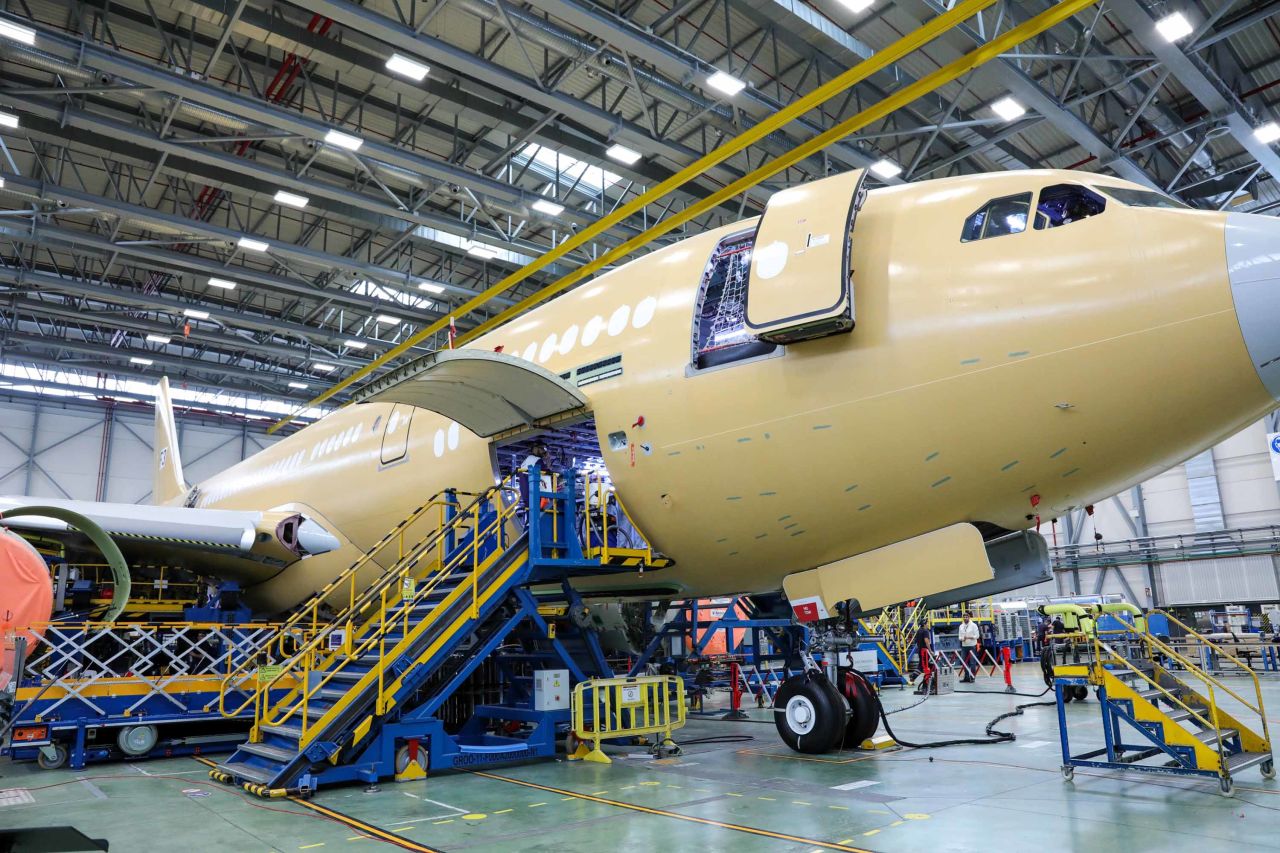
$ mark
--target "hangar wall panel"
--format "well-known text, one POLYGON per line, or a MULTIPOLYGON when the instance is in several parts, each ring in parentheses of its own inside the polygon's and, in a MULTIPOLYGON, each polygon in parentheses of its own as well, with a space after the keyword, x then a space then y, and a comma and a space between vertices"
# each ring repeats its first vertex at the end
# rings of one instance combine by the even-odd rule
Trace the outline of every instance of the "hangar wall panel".
MULTIPOLYGON (((150 410, 116 407, 89 401, 40 399, 0 396, 0 494, 138 503, 151 500, 154 421, 150 410)), ((179 446, 187 481, 193 484, 271 445, 276 439, 265 434, 265 426, 204 415, 186 415, 178 412, 179 446)))

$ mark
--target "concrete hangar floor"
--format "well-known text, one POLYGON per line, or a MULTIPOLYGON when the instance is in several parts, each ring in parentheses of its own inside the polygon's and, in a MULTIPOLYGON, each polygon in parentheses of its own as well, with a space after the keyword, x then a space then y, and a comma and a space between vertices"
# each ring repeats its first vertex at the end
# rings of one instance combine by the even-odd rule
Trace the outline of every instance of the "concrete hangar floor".
MULTIPOLYGON (((236 853, 392 849, 423 851, 573 851, 896 851, 1069 849, 1094 851, 1280 849, 1280 783, 1251 774, 1239 781, 1234 799, 1219 797, 1215 785, 1183 778, 1077 770, 1073 783, 1063 781, 1055 708, 1035 707, 999 726, 1018 735, 1014 743, 925 750, 902 749, 809 756, 794 753, 779 741, 767 710, 752 710, 749 723, 694 718, 676 737, 686 744, 680 757, 655 760, 642 751, 615 750, 612 765, 559 761, 504 766, 481 773, 442 774, 417 782, 385 783, 373 794, 356 785, 320 790, 311 800, 262 800, 210 780, 200 759, 180 758, 91 766, 83 771, 42 771, 33 764, 0 764, 0 828, 73 825, 92 837, 108 839, 111 851, 232 851, 236 853), (733 742, 691 743, 733 735, 733 742)), ((994 694, 944 694, 890 718, 899 737, 918 741, 980 736, 988 720, 1032 699, 994 694)), ((1096 702, 1066 706, 1074 745, 1088 746, 1099 731, 1096 702)), ((1037 667, 1015 668, 1015 687, 1035 694, 1044 688, 1037 667)), ((888 688, 882 698, 889 712, 919 700, 909 691, 888 688)), ((1263 685, 1268 705, 1280 708, 1280 682, 1263 685)))

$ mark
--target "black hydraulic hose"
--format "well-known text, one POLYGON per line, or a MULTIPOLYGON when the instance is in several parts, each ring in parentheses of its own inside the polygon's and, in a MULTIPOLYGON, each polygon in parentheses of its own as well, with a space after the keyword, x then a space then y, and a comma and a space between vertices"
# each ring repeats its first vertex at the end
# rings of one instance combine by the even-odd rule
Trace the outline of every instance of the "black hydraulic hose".
POLYGON ((1037 698, 1041 697, 1051 692, 1053 688, 1050 687, 1039 693, 1035 694, 1020 692, 1014 692, 999 690, 955 690, 954 693, 1004 695, 1037 698))
MULTIPOLYGON (((1056 706, 1056 701, 1026 703, 989 721, 985 729, 986 738, 961 738, 922 743, 913 743, 899 737, 893 731, 886 711, 877 692, 869 691, 875 702, 877 711, 886 732, 897 744, 911 748, 922 749, 932 749, 960 745, 982 745, 1012 742, 1017 739, 1014 733, 995 729, 996 725, 1002 720, 1023 714, 1026 708, 1041 706, 1056 706)), ((866 679, 862 673, 858 673, 859 677, 866 679)))

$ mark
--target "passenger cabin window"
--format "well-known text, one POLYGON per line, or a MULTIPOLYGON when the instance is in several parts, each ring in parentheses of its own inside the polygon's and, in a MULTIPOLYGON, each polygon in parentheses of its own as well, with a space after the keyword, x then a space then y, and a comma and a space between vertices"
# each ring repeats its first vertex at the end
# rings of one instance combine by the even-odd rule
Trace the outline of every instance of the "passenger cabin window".
POLYGON ((1149 207, 1171 209, 1193 209, 1188 206, 1172 198, 1157 192, 1144 190, 1108 186, 1100 188, 1108 195, 1126 206, 1139 207, 1149 207))
POLYGON ((693 366, 699 370, 770 353, 777 349, 778 345, 760 340, 747 330, 745 322, 746 302, 751 253, 755 238, 754 231, 731 236, 721 241, 714 250, 703 275, 694 320, 692 354, 693 366))
POLYGON ((1032 193, 1026 193, 994 199, 968 217, 963 228, 961 241, 966 242, 1019 233, 1025 230, 1031 205, 1032 193))
POLYGON ((1080 185, 1061 184, 1047 187, 1041 190, 1037 207, 1034 227, 1038 230, 1063 226, 1100 214, 1104 211, 1106 202, 1103 197, 1080 185))

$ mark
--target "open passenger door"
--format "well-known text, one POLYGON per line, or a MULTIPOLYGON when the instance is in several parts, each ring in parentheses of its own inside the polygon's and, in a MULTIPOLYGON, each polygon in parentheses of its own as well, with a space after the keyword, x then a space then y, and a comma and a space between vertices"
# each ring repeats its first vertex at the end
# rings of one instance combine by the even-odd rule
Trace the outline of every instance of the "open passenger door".
POLYGON ((854 325, 854 303, 851 261, 851 240, 855 217, 865 198, 865 170, 855 170, 778 192, 769 199, 758 229, 752 254, 745 320, 747 329, 758 338, 775 343, 789 343, 850 331, 854 325))
POLYGON ((522 358, 483 350, 464 349, 439 351, 420 358, 379 378, 363 388, 357 396, 357 402, 392 402, 434 411, 466 427, 481 437, 486 438, 520 427, 546 426, 585 413, 589 402, 577 387, 553 373, 522 358))

